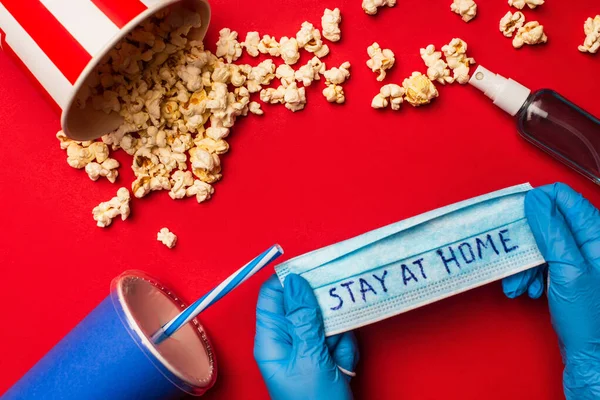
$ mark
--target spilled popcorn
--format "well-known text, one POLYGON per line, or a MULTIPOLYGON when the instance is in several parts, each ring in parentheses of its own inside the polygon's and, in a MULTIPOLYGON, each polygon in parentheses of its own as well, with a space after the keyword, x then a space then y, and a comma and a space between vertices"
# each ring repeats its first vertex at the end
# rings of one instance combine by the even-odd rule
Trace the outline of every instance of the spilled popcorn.
POLYGON ((403 97, 406 93, 404 88, 396 84, 388 84, 381 87, 380 91, 373 99, 371 104, 372 108, 380 109, 385 108, 390 104, 392 110, 399 110, 403 101, 403 97))
POLYGON ((302 25, 300 31, 298 31, 296 35, 296 39, 298 46, 320 58, 326 57, 329 53, 329 49, 328 45, 324 44, 322 40, 320 31, 314 27, 312 23, 305 21, 302 25))
POLYGON ((176 245, 177 241, 177 237, 174 233, 170 232, 168 228, 164 227, 157 234, 157 240, 163 244, 170 249, 171 249, 176 245))
POLYGON ((586 35, 583 45, 578 46, 578 50, 582 52, 588 52, 594 54, 600 49, 600 15, 596 15, 593 19, 591 17, 587 19, 584 25, 584 32, 586 35))
POLYGON ((227 28, 224 28, 219 32, 220 36, 217 45, 216 56, 225 58, 226 62, 230 63, 236 60, 241 56, 242 52, 242 45, 237 41, 238 33, 227 28))
MULTIPOLYGON (((173 200, 194 197, 199 204, 208 200, 214 195, 214 186, 222 177, 222 155, 229 151, 227 139, 238 118, 251 114, 262 115, 261 104, 251 99, 253 94, 265 103, 284 105, 289 111, 296 112, 305 108, 307 101, 305 88, 324 77, 325 84, 322 93, 328 102, 339 104, 345 103, 344 85, 350 77, 350 61, 329 69, 321 59, 331 51, 322 38, 334 42, 341 38, 339 9, 326 10, 321 21, 322 32, 306 20, 294 36, 277 38, 249 31, 242 42, 238 33, 227 28, 220 29, 215 54, 205 49, 202 42, 194 39, 194 32, 201 27, 200 16, 172 9, 161 12, 135 29, 107 55, 88 80, 86 89, 78 97, 79 107, 93 107, 106 113, 117 113, 124 119, 121 126, 98 141, 77 142, 69 139, 61 131, 57 135, 61 148, 67 151, 67 161, 73 168, 84 169, 92 181, 104 178, 113 183, 118 179, 120 164, 109 155, 120 148, 133 157, 132 166, 135 178, 131 185, 131 194, 140 199, 155 191, 166 191, 173 200), (245 51, 251 58, 263 54, 280 60, 265 59, 256 65, 235 64, 245 51), (302 49, 313 56, 301 67, 293 67, 299 62, 302 49), (280 83, 269 87, 276 79, 280 83)), ((466 83, 474 60, 466 56, 467 44, 460 39, 454 39, 439 52, 432 44, 421 50, 421 56, 427 67, 427 75, 415 72, 400 84, 384 85, 372 101, 372 107, 399 110, 404 100, 414 106, 426 105, 439 95, 434 83, 466 83)), ((120 214, 123 220, 129 216, 130 191, 122 187, 113 199, 94 208, 93 215, 99 227, 106 227, 120 214)), ((395 54, 389 49, 382 49, 376 41, 367 50, 369 57, 367 64, 381 82, 395 63, 395 54)), ((163 227, 157 238, 171 248, 175 243, 176 236, 163 227)), ((373 0, 377 4, 391 6, 396 3, 373 0)), ((476 15, 467 8, 462 18, 476 15)))
POLYGON ((386 75, 386 71, 392 68, 395 62, 395 56, 393 52, 389 49, 381 49, 380 45, 376 41, 370 46, 368 47, 367 52, 370 58, 367 62, 367 65, 373 72, 378 73, 377 81, 383 81, 386 75))
POLYGON ((477 14, 477 4, 472 0, 453 0, 453 2, 451 5, 451 11, 461 16, 461 17, 464 22, 468 22, 472 20, 477 14))
POLYGON ((328 102, 332 103, 341 104, 345 102, 345 94, 342 86, 334 84, 328 84, 322 92, 323 96, 325 97, 328 102))
POLYGON ((350 76, 350 72, 349 69, 351 65, 350 62, 345 62, 338 68, 334 67, 324 72, 324 76, 328 83, 339 85, 343 84, 350 76))
POLYGON ((284 88, 290 85, 295 81, 296 71, 290 66, 286 64, 282 64, 278 66, 275 72, 275 77, 280 80, 281 84, 284 88))
POLYGON ((455 81, 461 84, 465 84, 468 83, 470 76, 470 66, 475 63, 475 59, 467 57, 466 50, 467 52, 467 44, 461 38, 453 38, 450 43, 442 47, 442 51, 445 55, 447 64, 453 72, 453 77, 455 81))
POLYGON ((260 41, 261 39, 258 32, 252 31, 247 33, 244 42, 241 43, 241 45, 251 57, 256 57, 260 54, 259 47, 260 41))
POLYGON ((97 181, 101 177, 106 177, 109 182, 115 183, 118 176, 118 169, 120 165, 118 161, 111 158, 109 158, 101 163, 91 162, 85 166, 85 170, 88 175, 92 181, 97 181))
POLYGON ((433 81, 436 81, 441 84, 452 83, 454 82, 454 77, 450 76, 450 70, 447 63, 441 59, 442 53, 438 51, 435 51, 435 46, 430 44, 425 48, 420 48, 420 54, 425 64, 428 68, 427 73, 428 78, 433 81))
POLYGON ((275 38, 268 35, 264 35, 258 45, 258 49, 260 53, 269 55, 275 57, 280 57, 280 44, 275 38))
POLYGON ((350 62, 345 62, 338 68, 334 67, 323 72, 323 74, 326 80, 326 87, 322 92, 327 101, 333 103, 341 104, 345 102, 345 96, 343 88, 341 85, 350 77, 350 62))
MULTIPOLYGON (((300 67, 297 71, 290 70, 292 80, 294 79, 299 82, 300 82, 306 87, 311 86, 313 81, 320 80, 320 76, 324 74, 326 70, 326 64, 322 62, 319 58, 315 56, 304 65, 300 67)), ((282 81, 282 84, 286 85, 281 78, 277 77, 282 81)))
POLYGON ((524 8, 527 5, 530 9, 534 9, 538 6, 544 5, 545 1, 546 0, 508 0, 509 7, 510 6, 512 6, 520 10, 524 8))
POLYGON ((362 7, 365 13, 369 15, 377 15, 378 9, 385 6, 390 7, 394 7, 396 4, 396 0, 362 0, 362 7))
POLYGON ((286 64, 291 65, 297 63, 300 57, 299 46, 296 38, 281 37, 279 44, 279 49, 280 55, 283 60, 286 64))
MULTIPOLYGON (((350 63, 345 63, 328 71, 320 58, 328 55, 330 51, 321 36, 333 42, 340 40, 340 9, 326 9, 321 21, 323 33, 309 22, 304 22, 295 36, 276 38, 253 31, 246 34, 240 43, 238 33, 228 28, 220 29, 215 54, 204 49, 203 43, 194 37, 201 25, 200 15, 181 8, 168 8, 159 12, 133 30, 105 56, 77 97, 79 108, 92 107, 108 114, 117 112, 123 119, 121 126, 98 141, 73 141, 61 131, 57 135, 61 149, 66 150, 68 163, 71 167, 84 170, 93 181, 104 178, 113 183, 118 180, 120 163, 109 156, 111 151, 121 149, 132 156, 132 169, 136 178, 131 184, 131 195, 140 199, 155 191, 166 191, 173 200, 194 197, 198 203, 209 200, 214 193, 213 185, 222 178, 221 156, 229 151, 227 139, 237 119, 251 114, 262 115, 261 104, 250 99, 254 93, 264 102, 283 105, 293 112, 303 110, 307 102, 305 88, 327 73, 324 94, 329 102, 344 103, 345 97, 341 84, 348 79, 350 63), (261 54, 282 59, 283 63, 278 66, 269 58, 255 65, 235 64, 244 51, 252 58, 261 54), (291 66, 298 62, 301 49, 313 54, 313 58, 296 70, 291 66), (280 86, 266 88, 276 79, 280 81, 280 86)), ((115 198, 94 208, 93 215, 99 227, 107 227, 118 214, 125 220, 129 214, 130 191, 122 187, 115 198)))
POLYGON ((513 40, 513 47, 519 49, 525 44, 530 45, 542 44, 547 42, 547 37, 544 31, 544 27, 536 21, 532 21, 527 23, 518 30, 513 40))
POLYGON ((120 215, 122 220, 124 221, 130 216, 130 208, 129 204, 130 200, 130 196, 129 191, 123 187, 117 191, 117 195, 109 201, 101 203, 92 210, 94 220, 97 222, 97 226, 104 228, 111 225, 113 219, 120 215))
POLYGON ((109 150, 107 145, 101 142, 87 141, 83 141, 83 142, 72 140, 65 135, 63 131, 59 131, 56 135, 57 139, 59 140, 61 149, 66 150, 67 152, 67 162, 72 168, 81 169, 86 167, 90 163, 94 162, 101 163, 108 159, 109 154, 109 150))
POLYGON ((374 96, 371 102, 371 108, 382 109, 389 106, 393 110, 399 110, 405 100, 414 107, 428 104, 435 98, 440 95, 433 81, 443 84, 456 82, 465 83, 469 81, 470 66, 475 63, 474 59, 466 56, 467 44, 459 38, 454 38, 449 44, 442 47, 446 62, 442 58, 442 52, 436 50, 433 44, 419 50, 421 57, 427 67, 427 75, 417 71, 403 81, 402 86, 395 84, 382 85, 378 94, 374 96), (455 75, 450 77, 451 68, 455 75))
POLYGON ((415 107, 428 104, 435 98, 438 97, 439 94, 436 88, 429 78, 419 72, 413 72, 412 75, 404 80, 402 85, 406 92, 405 99, 408 103, 415 107))
POLYGON ((332 42, 338 42, 341 38, 341 31, 339 27, 341 20, 341 16, 339 8, 335 8, 333 11, 327 8, 325 10, 321 20, 321 25, 322 29, 323 37, 332 42))
POLYGON ((296 112, 304 109, 306 102, 305 87, 298 88, 297 84, 298 83, 294 82, 284 89, 284 96, 283 101, 286 108, 293 112, 296 112))
POLYGON ((525 21, 525 17, 522 12, 518 11, 513 14, 511 11, 508 11, 506 15, 501 19, 499 25, 499 29, 505 37, 512 37, 514 33, 518 30, 524 25, 525 21))

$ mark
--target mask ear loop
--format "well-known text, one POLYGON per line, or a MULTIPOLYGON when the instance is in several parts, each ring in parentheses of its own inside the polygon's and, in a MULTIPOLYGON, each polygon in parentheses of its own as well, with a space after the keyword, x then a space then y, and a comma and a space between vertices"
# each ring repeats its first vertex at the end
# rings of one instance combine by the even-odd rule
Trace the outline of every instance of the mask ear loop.
POLYGON ((350 377, 354 377, 356 376, 356 372, 349 371, 342 367, 338 365, 338 369, 344 374, 350 377))

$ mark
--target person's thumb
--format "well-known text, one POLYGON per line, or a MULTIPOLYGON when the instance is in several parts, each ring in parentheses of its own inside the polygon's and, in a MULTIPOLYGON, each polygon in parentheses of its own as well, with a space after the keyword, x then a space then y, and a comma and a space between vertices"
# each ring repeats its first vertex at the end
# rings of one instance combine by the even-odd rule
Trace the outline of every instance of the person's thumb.
POLYGON ((314 365, 318 365, 326 369, 330 368, 335 369, 335 364, 330 355, 325 342, 324 326, 320 309, 317 301, 311 287, 305 279, 295 274, 291 274, 286 277, 284 284, 284 308, 286 317, 290 325, 290 333, 292 337, 296 360, 298 364, 302 364, 307 361, 314 365))
POLYGON ((531 190, 525 198, 525 213, 539 249, 549 266, 549 277, 551 285, 568 288, 576 282, 586 271, 588 266, 580 250, 568 224, 556 203, 556 198, 548 191, 548 187, 531 190))

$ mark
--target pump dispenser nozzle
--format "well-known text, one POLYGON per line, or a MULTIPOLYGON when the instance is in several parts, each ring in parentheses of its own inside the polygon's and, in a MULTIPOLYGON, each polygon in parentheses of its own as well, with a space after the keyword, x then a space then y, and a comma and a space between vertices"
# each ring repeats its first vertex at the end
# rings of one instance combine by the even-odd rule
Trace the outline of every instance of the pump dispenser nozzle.
POLYGON ((531 93, 529 89, 514 80, 505 78, 503 76, 494 73, 479 65, 468 83, 485 93, 496 105, 514 117, 526 101, 531 93))

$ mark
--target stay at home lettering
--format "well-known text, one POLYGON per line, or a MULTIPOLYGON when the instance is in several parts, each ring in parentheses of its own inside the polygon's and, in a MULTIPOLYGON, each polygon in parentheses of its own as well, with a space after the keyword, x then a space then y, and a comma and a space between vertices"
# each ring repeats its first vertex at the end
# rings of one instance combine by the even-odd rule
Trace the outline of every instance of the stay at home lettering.
POLYGON ((484 259, 488 260, 508 254, 518 249, 518 244, 513 242, 510 237, 509 229, 502 229, 495 233, 491 233, 467 239, 460 243, 446 246, 433 251, 433 258, 429 258, 431 264, 426 264, 424 256, 386 269, 379 270, 369 275, 361 275, 361 277, 353 277, 337 283, 329 289, 328 307, 333 311, 340 311, 352 304, 377 301, 379 297, 387 293, 392 285, 410 288, 411 285, 428 281, 428 275, 435 267, 445 271, 444 277, 456 274, 464 267, 474 267, 484 259), (400 272, 396 274, 390 274, 392 268, 400 268, 400 272))

